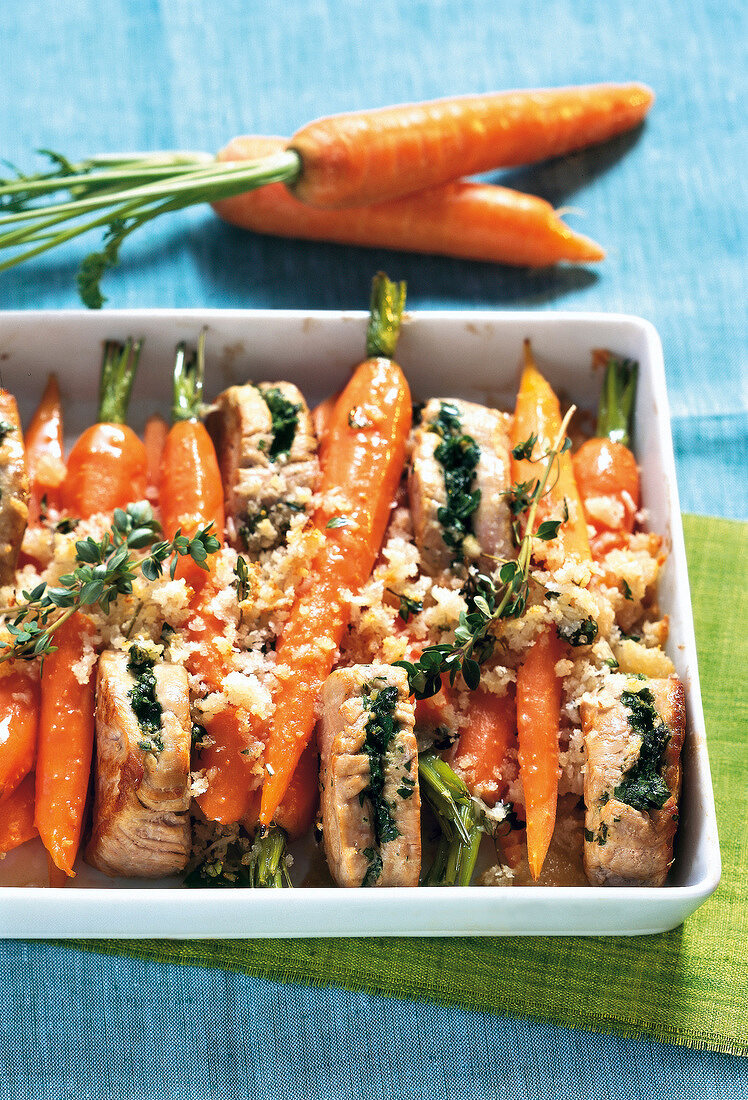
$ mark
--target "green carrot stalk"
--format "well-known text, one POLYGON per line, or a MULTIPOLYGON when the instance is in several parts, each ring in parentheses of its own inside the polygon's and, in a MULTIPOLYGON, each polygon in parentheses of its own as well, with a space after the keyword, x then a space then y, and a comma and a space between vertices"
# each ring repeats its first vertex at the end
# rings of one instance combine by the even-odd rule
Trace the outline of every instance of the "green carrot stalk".
POLYGON ((599 404, 596 437, 606 438, 630 447, 638 371, 638 365, 636 361, 628 359, 622 359, 609 355, 599 404))
POLYGON ((104 350, 100 380, 99 407, 98 422, 105 424, 125 424, 131 394, 143 342, 129 338, 124 345, 113 341, 107 341, 104 350))
POLYGON ((172 421, 176 422, 181 420, 194 421, 201 419, 204 378, 205 357, 204 353, 207 330, 203 329, 200 334, 196 353, 188 353, 183 342, 177 345, 173 381, 172 421))
POLYGON ((292 886, 287 864, 287 853, 286 849, 287 835, 284 830, 276 826, 272 826, 256 837, 252 852, 250 886, 257 888, 280 888, 292 886))
POLYGON ((441 829, 441 835, 433 865, 423 876, 422 885, 468 886, 472 878, 483 832, 480 813, 465 784, 439 755, 433 752, 426 752, 419 755, 419 780, 424 801, 429 805, 441 829))
POLYGON ((370 315, 367 329, 366 344, 366 353, 370 358, 380 357, 393 360, 400 331, 406 296, 406 282, 393 283, 384 273, 380 272, 373 278, 370 303, 370 315))

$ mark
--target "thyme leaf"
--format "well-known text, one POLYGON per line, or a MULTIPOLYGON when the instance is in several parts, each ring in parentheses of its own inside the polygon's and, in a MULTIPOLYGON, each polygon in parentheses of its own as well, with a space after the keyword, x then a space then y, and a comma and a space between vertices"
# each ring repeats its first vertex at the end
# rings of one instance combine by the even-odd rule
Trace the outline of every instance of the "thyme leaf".
POLYGON ((90 536, 76 542, 76 566, 73 572, 59 577, 56 587, 41 583, 32 592, 23 591, 21 602, 2 610, 12 641, 4 644, 0 653, 0 663, 15 660, 31 660, 55 651, 53 639, 56 630, 78 610, 87 606, 98 606, 107 614, 112 603, 121 595, 130 595, 139 569, 151 582, 162 575, 165 562, 171 558, 170 573, 173 577, 178 558, 188 555, 202 568, 207 570, 206 557, 220 548, 219 540, 209 532, 212 524, 200 529, 191 539, 177 532, 173 540, 154 542, 161 528, 148 501, 141 501, 114 511, 111 527, 98 542, 90 536), (150 553, 140 560, 131 553, 150 546, 150 553))

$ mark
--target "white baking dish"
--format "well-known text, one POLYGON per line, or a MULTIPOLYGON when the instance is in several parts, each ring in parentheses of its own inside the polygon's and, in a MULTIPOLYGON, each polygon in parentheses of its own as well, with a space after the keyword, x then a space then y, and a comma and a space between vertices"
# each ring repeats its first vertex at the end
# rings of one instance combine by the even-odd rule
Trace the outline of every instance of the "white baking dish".
MULTIPOLYGON (((79 876, 65 889, 38 888, 46 882, 46 861, 40 844, 29 843, 0 862, 0 937, 219 938, 372 935, 608 935, 653 933, 677 926, 713 892, 720 878, 720 858, 700 695, 686 565, 676 485, 661 346, 653 326, 635 317, 596 314, 456 312, 424 312, 407 316, 397 354, 417 399, 431 395, 458 396, 511 408, 515 398, 523 338, 530 337, 540 367, 562 396, 589 410, 596 404, 601 379, 591 373, 590 350, 604 346, 640 362, 635 447, 642 470, 644 503, 652 529, 664 535, 671 551, 660 583, 660 603, 672 622, 669 651, 687 691, 688 734, 684 751, 684 784, 675 864, 664 888, 610 889, 576 887, 335 890, 322 888, 270 891, 181 890, 177 881, 136 883, 107 879, 79 861, 79 876)), ((297 383, 312 403, 340 387, 363 352, 366 314, 277 311, 143 311, 6 313, 0 316, 0 369, 4 386, 17 395, 26 423, 50 369, 61 378, 67 428, 72 436, 95 419, 102 340, 144 337, 144 349, 133 401, 132 423, 139 428, 154 410, 168 412, 174 347, 179 340, 193 341, 207 324, 207 397, 238 381, 285 378, 297 383)))

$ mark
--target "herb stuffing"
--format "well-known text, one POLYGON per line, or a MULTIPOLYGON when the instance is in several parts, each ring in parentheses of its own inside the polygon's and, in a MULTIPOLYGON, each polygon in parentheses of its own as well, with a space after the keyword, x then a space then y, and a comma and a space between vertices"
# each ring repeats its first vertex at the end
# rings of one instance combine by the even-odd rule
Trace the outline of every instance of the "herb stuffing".
POLYGON ((473 515, 480 504, 481 491, 473 488, 476 471, 480 457, 480 450, 475 440, 463 432, 459 408, 450 402, 441 402, 439 414, 428 429, 440 436, 441 441, 435 449, 434 456, 443 469, 447 503, 437 511, 437 517, 442 527, 442 537, 445 544, 455 552, 455 561, 463 561, 463 545, 465 537, 473 532, 473 515))
POLYGON ((636 809, 642 811, 661 809, 670 796, 670 792, 659 771, 661 758, 670 736, 670 730, 655 709, 652 691, 645 687, 636 692, 624 691, 621 695, 621 702, 628 712, 628 719, 631 729, 643 739, 637 760, 624 774, 621 782, 614 790, 615 797, 636 809))
POLYGON ((155 661, 146 651, 137 645, 133 645, 130 650, 127 669, 136 679, 135 685, 128 693, 132 708, 137 719, 139 728, 143 736, 138 745, 142 751, 155 754, 163 750, 164 746, 161 734, 162 718, 162 708, 156 697, 156 679, 153 669, 155 661))
MULTIPOLYGON (((397 688, 391 685, 380 687, 371 684, 364 687, 363 702, 369 713, 365 729, 366 735, 362 751, 367 755, 369 763, 369 783, 360 796, 361 805, 367 797, 372 804, 374 833, 377 846, 395 840, 400 834, 392 815, 391 808, 384 798, 385 768, 385 756, 396 731, 394 713, 398 697, 397 688)), ((373 849, 367 849, 365 854, 370 851, 369 866, 362 886, 373 885, 381 873, 382 865, 381 859, 373 849)))
POLYGON ((288 457, 296 435, 300 406, 287 399, 278 387, 271 387, 260 392, 271 414, 271 431, 274 436, 268 452, 268 457, 273 461, 288 457))

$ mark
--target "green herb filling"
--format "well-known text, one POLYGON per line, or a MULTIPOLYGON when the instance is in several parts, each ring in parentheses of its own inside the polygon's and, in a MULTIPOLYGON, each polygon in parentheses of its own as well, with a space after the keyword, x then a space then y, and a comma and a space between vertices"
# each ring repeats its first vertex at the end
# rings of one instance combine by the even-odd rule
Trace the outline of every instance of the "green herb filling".
POLYGON ((297 429, 300 406, 289 401, 278 387, 272 387, 260 392, 271 414, 271 431, 274 436, 268 452, 268 457, 273 461, 287 457, 293 444, 297 429))
POLYGON ((670 791, 659 772, 660 762, 671 732, 654 707, 654 696, 649 688, 644 687, 637 692, 625 691, 621 693, 621 702, 628 712, 628 719, 631 729, 643 739, 637 760, 624 774, 621 782, 614 790, 615 797, 641 811, 661 808, 670 796, 670 791))
POLYGON ((473 516, 480 503, 481 493, 479 489, 473 489, 475 474, 480 458, 480 448, 472 437, 464 433, 458 407, 448 402, 441 402, 439 416, 429 425, 429 430, 439 435, 441 439, 433 454, 443 469, 447 501, 446 505, 438 509, 437 517, 442 527, 442 537, 445 544, 454 551, 456 560, 463 561, 463 544, 467 535, 473 533, 473 516))
MULTIPOLYGON (((397 731, 394 715, 398 697, 397 687, 389 685, 379 688, 373 685, 365 685, 363 691, 363 702, 369 713, 363 747, 369 762, 369 783, 360 796, 361 805, 368 798, 372 804, 375 841, 378 849, 382 844, 395 840, 400 834, 393 818, 391 808, 384 798, 385 772, 385 756, 397 731)), ((381 856, 373 849, 366 849, 364 853, 369 860, 369 867, 363 881, 362 886, 372 885, 380 876, 382 868, 381 856)))
POLYGON ((156 753, 162 751, 164 746, 161 734, 162 708, 156 697, 156 680, 153 669, 155 662, 146 651, 137 646, 131 646, 127 669, 137 680, 128 695, 143 738, 137 743, 144 752, 156 753))

